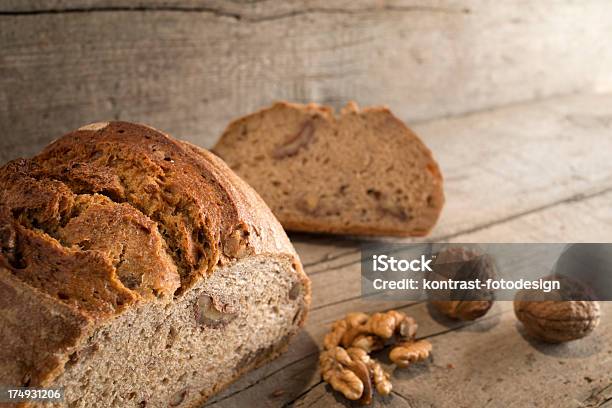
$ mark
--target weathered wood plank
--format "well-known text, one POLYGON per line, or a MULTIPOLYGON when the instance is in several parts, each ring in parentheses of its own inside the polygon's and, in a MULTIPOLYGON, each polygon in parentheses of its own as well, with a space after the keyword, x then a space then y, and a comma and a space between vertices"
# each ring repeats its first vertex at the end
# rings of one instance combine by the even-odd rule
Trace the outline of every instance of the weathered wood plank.
MULTIPOLYGON (((525 337, 513 314, 509 311, 499 315, 497 321, 483 320, 475 324, 430 339, 433 345, 433 362, 419 364, 407 369, 396 369, 392 375, 395 393, 387 398, 376 397, 375 406, 444 407, 502 406, 507 407, 541 406, 570 407, 583 406, 594 401, 604 402, 610 391, 612 381, 612 319, 605 319, 593 335, 582 340, 561 345, 549 345, 537 342, 525 337)), ((336 398, 324 384, 319 384, 296 402, 295 407, 342 407, 348 405, 340 398, 336 398)), ((604 313, 612 313, 612 301, 604 305, 604 313)), ((511 306, 511 302, 504 302, 506 310, 511 306)))
POLYGON ((554 7, 537 0, 500 2, 440 0, 435 2, 363 0, 355 3, 344 0, 297 2, 235 2, 157 1, 151 5, 146 2, 86 0, 73 1, 4 1, 0 15, 0 135, 0 163, 20 155, 33 154, 54 138, 85 123, 109 119, 121 119, 144 122, 201 145, 210 147, 230 119, 252 111, 277 99, 326 103, 338 107, 353 98, 364 105, 387 104, 405 120, 414 121, 456 114, 560 94, 611 89, 612 77, 612 50, 606 42, 612 35, 612 2, 557 0, 554 7))
MULTIPOLYGON (((333 6, 322 0, 288 0, 281 3, 270 0, 258 0, 254 1, 248 0, 4 0, 0 5, 0 12, 42 12, 52 10, 58 11, 85 10, 143 9, 161 10, 168 9, 175 9, 188 11, 208 10, 228 14, 239 14, 244 17, 251 18, 270 18, 281 13, 300 12, 306 9, 318 8, 334 10, 333 6)), ((369 0, 344 0, 337 2, 336 7, 340 6, 348 10, 357 10, 369 7, 381 7, 382 5, 369 0)), ((389 5, 396 5, 403 2, 393 1, 389 5)))
POLYGON ((612 238, 612 189, 606 189, 602 193, 596 194, 588 199, 578 199, 564 201, 556 205, 548 207, 539 211, 534 211, 515 219, 497 223, 488 228, 456 237, 449 241, 476 242, 493 242, 497 241, 514 242, 610 242, 612 238))
MULTIPOLYGON (((8 12, 37 13, 53 11, 78 11, 130 9, 161 10, 206 11, 223 15, 236 15, 243 19, 250 21, 257 21, 262 19, 281 18, 289 14, 304 13, 314 10, 320 10, 330 12, 338 11, 356 12, 374 8, 380 9, 385 8, 417 7, 446 10, 442 7, 430 6, 423 6, 413 1, 389 1, 382 3, 369 0, 338 0, 331 4, 324 0, 290 0, 279 2, 272 0, 258 0, 254 1, 246 0, 41 0, 4 0, 0 5, 0 12, 8 12)), ((450 7, 446 11, 463 10, 460 6, 450 7)))
MULTIPOLYGON (((612 148, 612 95, 566 97, 526 106, 519 106, 458 118, 431 122, 417 127, 439 160, 444 175, 447 203, 433 236, 447 237, 479 228, 569 200, 599 193, 612 187, 612 162, 608 159, 612 148)), ((525 231, 517 231, 513 236, 498 236, 499 240, 528 240, 531 236, 525 231)), ((582 214, 576 213, 573 218, 577 221, 582 214)))
MULTIPOLYGON (((460 235, 448 241, 450 242, 479 242, 486 243, 499 241, 508 242, 609 242, 612 234, 612 190, 605 193, 582 199, 565 202, 506 221, 478 231, 460 235)), ((361 292, 360 281, 360 253, 356 252, 338 258, 331 264, 323 263, 323 269, 318 269, 322 264, 316 264, 305 269, 310 274, 313 285, 313 308, 315 309, 345 301, 349 303, 359 297, 361 292)))
POLYGON ((312 298, 313 310, 350 299, 354 299, 361 296, 361 266, 359 260, 343 268, 336 269, 317 274, 311 276, 312 286, 312 298))
MULTIPOLYGON (((332 319, 324 318, 325 324, 320 326, 312 315, 306 330, 310 342, 315 342, 315 348, 309 352, 299 356, 293 349, 271 364, 278 364, 275 369, 269 370, 263 375, 254 372, 241 379, 232 387, 211 400, 211 406, 225 407, 242 406, 250 400, 262 401, 262 406, 279 406, 295 399, 308 388, 314 386, 320 381, 319 373, 315 372, 318 359, 318 351, 324 335, 329 329, 329 325, 332 321, 341 317, 347 312, 358 310, 369 312, 384 310, 388 308, 394 308, 404 311, 415 318, 419 324, 418 338, 427 338, 436 336, 470 324, 442 319, 438 321, 430 318, 427 305, 423 303, 414 304, 401 308, 399 303, 361 301, 362 305, 352 301, 351 307, 340 312, 337 308, 332 319), (274 395, 279 390, 283 391, 282 395, 274 395)), ((487 316, 487 321, 495 321, 504 310, 501 306, 495 305, 487 316)), ((330 307, 327 313, 335 311, 330 307)))
MULTIPOLYGON (((476 243, 509 242, 609 242, 612 237, 612 188, 589 195, 568 199, 506 219, 476 230, 461 233, 446 240, 431 237, 432 241, 476 243)), ((329 247, 326 259, 315 263, 305 269, 315 281, 331 282, 335 279, 344 278, 347 283, 347 288, 357 288, 358 284, 349 281, 359 277, 359 265, 361 258, 359 250, 359 241, 353 241, 353 249, 341 251, 334 247, 329 247), (319 278, 320 274, 330 274, 319 278)), ((333 289, 323 284, 319 297, 327 302, 339 300, 330 293, 333 289)), ((296 247, 303 250, 308 248, 301 247, 298 240, 296 247)), ((353 294, 352 290, 346 292, 353 294)))
MULTIPOLYGON (((398 373, 396 391, 411 399, 428 402, 440 407, 475 406, 485 405, 509 407, 540 406, 573 407, 588 399, 592 391, 612 384, 612 319, 604 319, 600 327, 590 336, 582 340, 562 345, 548 345, 535 342, 523 336, 512 313, 502 315, 500 323, 481 332, 481 324, 431 340, 436 351, 435 366, 423 367, 426 373, 398 373), (446 364, 451 364, 455 367, 449 370, 446 364)), ((604 304, 604 313, 612 313, 612 302, 604 304)))
MULTIPOLYGON (((315 364, 317 350, 330 323, 348 312, 358 310, 370 312, 396 307, 401 303, 371 301, 354 297, 358 289, 357 285, 347 285, 347 293, 343 293, 344 284, 333 286, 336 291, 326 288, 326 275, 334 276, 334 280, 355 279, 359 267, 357 257, 354 264, 312 275, 314 291, 327 292, 317 299, 305 330, 293 344, 289 352, 271 364, 244 377, 234 386, 214 400, 229 405, 238 401, 246 402, 250 398, 263 398, 282 388, 283 396, 273 396, 271 406, 289 401, 310 387, 324 387, 323 385, 317 386, 318 376, 311 373, 315 364), (328 299, 335 299, 335 303, 318 309, 316 302, 328 303, 328 299), (306 373, 307 381, 300 377, 301 373, 306 373), (284 382, 286 374, 291 380, 284 382)), ((554 239, 556 228, 568 219, 585 220, 581 223, 577 222, 560 240, 588 241, 590 235, 595 241, 599 234, 597 225, 606 214, 610 215, 608 204, 612 196, 612 192, 546 208, 470 234, 456 237, 456 241, 473 242, 488 242, 496 237, 504 241, 505 234, 517 234, 525 229, 529 231, 528 240, 536 242, 559 241, 554 239), (593 217, 585 217, 579 209, 585 208, 593 217), (502 231, 495 232, 495 228, 502 228, 502 231)), ((407 312, 416 317, 421 326, 420 335, 430 336, 457 328, 458 324, 447 326, 448 322, 434 320, 429 315, 426 305, 418 304, 408 307, 407 312)), ((516 330, 514 318, 500 321, 498 314, 510 312, 511 302, 498 302, 487 317, 487 321, 510 326, 512 330, 516 330)), ((427 406, 426 401, 407 397, 412 406, 427 406)), ((608 323, 597 331, 612 331, 612 326, 608 323)), ((594 378, 604 378, 599 371, 594 371, 594 378)), ((460 347, 463 343, 457 339, 456 346, 460 347)), ((512 241, 512 236, 508 235, 507 241, 512 241)), ((554 363, 549 369, 557 369, 554 363)), ((488 364, 484 358, 481 364, 488 364)), ((606 229, 602 227, 601 232, 605 233, 606 229)))
MULTIPOLYGON (((358 407, 363 406, 356 402, 350 402, 345 399, 328 385, 321 382, 316 385, 303 396, 296 401, 292 406, 296 408, 317 407, 358 407)), ((386 407, 390 407, 415 408, 412 402, 404 398, 400 395, 392 392, 390 396, 382 398, 375 398, 370 406, 371 408, 386 407)))
MULTIPOLYGON (((224 401, 225 406, 230 406, 239 399, 250 398, 242 395, 244 391, 263 393, 272 393, 277 390, 286 370, 300 372, 306 372, 304 367, 312 365, 312 360, 316 362, 320 345, 325 334, 329 329, 331 323, 348 313, 357 310, 371 313, 390 308, 396 308, 404 310, 409 310, 419 305, 413 302, 387 302, 355 299, 349 302, 345 302, 314 310, 310 314, 306 325, 296 338, 291 344, 288 351, 276 360, 252 372, 241 378, 227 390, 214 397, 211 402, 224 401), (267 384, 264 392, 262 388, 264 383, 267 384)), ((289 388, 289 383, 284 388, 286 394, 280 399, 287 401, 291 398, 295 398, 304 388, 289 388)), ((297 377, 295 384, 304 386, 303 382, 297 377)), ((433 324, 431 330, 436 330, 433 324)), ((313 381, 318 379, 315 375, 313 381)))
POLYGON ((290 238, 300 256, 302 262, 308 273, 314 273, 323 266, 329 263, 336 262, 343 258, 354 255, 359 245, 359 241, 348 237, 312 234, 289 233, 290 238))

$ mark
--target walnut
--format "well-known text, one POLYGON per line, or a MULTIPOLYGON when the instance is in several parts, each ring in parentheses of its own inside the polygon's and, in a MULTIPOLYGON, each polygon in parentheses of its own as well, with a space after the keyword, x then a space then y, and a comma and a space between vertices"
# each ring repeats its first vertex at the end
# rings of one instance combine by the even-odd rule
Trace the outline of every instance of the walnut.
POLYGON ((368 335, 360 334, 352 341, 351 346, 357 348, 361 349, 368 353, 373 351, 382 349, 384 346, 384 340, 376 336, 372 335, 368 335))
MULTIPOLYGON (((365 350, 353 347, 346 350, 353 361, 360 361, 364 363, 368 370, 368 377, 381 395, 389 395, 392 389, 392 385, 389 379, 390 375, 383 370, 381 365, 375 360, 371 358, 365 350)), ((360 401, 365 404, 371 403, 372 394, 370 389, 369 395, 364 393, 360 401)))
POLYGON ((424 360, 429 357, 432 347, 431 343, 426 340, 422 340, 418 341, 410 341, 397 344, 390 353, 389 358, 399 367, 403 368, 407 367, 412 363, 424 360))
POLYGON ((359 345, 367 345, 370 347, 377 345, 382 345, 380 340, 384 341, 394 336, 394 334, 399 334, 401 337, 408 338, 414 337, 418 326, 414 320, 403 313, 392 310, 385 313, 376 313, 369 317, 363 314, 355 316, 347 315, 346 321, 347 323, 342 335, 340 344, 345 347, 353 346, 357 346, 356 341, 359 338, 359 345), (376 336, 369 339, 368 334, 376 336))
MULTIPOLYGON (((496 277, 496 268, 492 259, 487 255, 482 254, 479 250, 467 247, 448 247, 437 254, 430 279, 445 280, 450 279, 462 281, 477 279, 483 281, 496 277)), ((463 320, 474 320, 485 315, 493 305, 494 299, 493 291, 482 291, 473 290, 469 291, 455 290, 430 290, 428 294, 429 303, 442 314, 452 319, 463 320)))
POLYGON ((348 328, 348 324, 346 320, 338 320, 332 324, 331 331, 325 336, 324 341, 324 349, 328 350, 339 345, 341 340, 348 328))
POLYGON ((404 314, 394 311, 390 311, 386 313, 374 313, 366 324, 368 331, 384 339, 392 337, 396 329, 400 327, 401 322, 405 316, 404 314))
POLYGON ((322 353, 319 359, 323 380, 330 384, 334 390, 342 393, 348 400, 357 400, 361 398, 364 392, 364 381, 354 372, 355 368, 361 372, 363 367, 361 362, 355 363, 348 354, 346 350, 340 347, 334 347, 322 353))
POLYGON ((372 373, 372 379, 378 393, 382 395, 390 395, 392 388, 392 384, 390 381, 390 374, 384 371, 382 367, 379 363, 372 359, 369 367, 372 373))
POLYGON ((396 327, 396 331, 402 339, 412 339, 416 336, 416 332, 418 328, 418 324, 416 322, 412 317, 408 316, 404 316, 399 322, 398 326, 396 327))
POLYGON ((599 325, 601 314, 599 303, 594 300, 589 300, 588 293, 578 282, 566 277, 553 275, 545 279, 558 280, 562 283, 560 290, 547 293, 538 292, 533 290, 522 290, 517 292, 514 302, 514 310, 518 320, 522 322, 527 333, 540 340, 551 343, 560 343, 580 339, 590 334, 599 325))
POLYGON ((400 336, 403 339, 410 339, 414 337, 418 326, 414 319, 401 312, 392 310, 385 313, 376 313, 371 316, 363 313, 354 313, 348 314, 345 318, 337 321, 332 324, 332 330, 324 337, 324 345, 326 349, 340 345, 344 347, 363 347, 366 351, 370 351, 381 348, 384 344, 384 341, 396 335, 400 336))
POLYGON ((345 319, 348 324, 353 327, 361 325, 367 322, 370 316, 365 313, 359 312, 354 312, 346 315, 345 319))
POLYGON ((290 300, 296 300, 300 295, 302 293, 303 285, 301 281, 296 281, 298 282, 294 282, 290 289, 288 293, 288 296, 290 300))
POLYGON ((188 393, 188 389, 186 388, 184 389, 179 391, 174 394, 170 399, 169 403, 168 403, 170 407, 175 407, 180 405, 185 399, 188 393))
POLYGON ((275 148, 271 156, 276 159, 282 159, 296 155, 300 149, 306 146, 312 141, 315 131, 315 125, 313 119, 309 119, 303 123, 298 133, 290 137, 280 145, 275 148))
POLYGON ((564 249, 555 263, 554 272, 556 276, 563 276, 576 282, 580 287, 582 299, 595 300, 601 300, 609 298, 611 293, 612 281, 612 275, 609 273, 612 268, 612 254, 609 243, 576 243, 568 246, 564 249))
POLYGON ((363 361, 357 360, 353 360, 351 367, 352 370, 357 376, 361 381, 363 385, 363 392, 359 401, 361 403, 365 405, 371 404, 372 400, 373 392, 371 378, 369 369, 363 361))
POLYGON ((213 328, 223 327, 232 321, 237 317, 237 313, 231 305, 222 303, 221 301, 207 294, 203 294, 198 297, 195 308, 196 314, 196 322, 201 325, 207 326, 213 328))
POLYGON ((395 353, 411 361, 417 361, 427 357, 432 346, 427 342, 414 342, 417 326, 416 322, 410 317, 401 312, 392 310, 384 313, 376 313, 371 316, 364 313, 350 313, 344 318, 333 323, 331 330, 324 338, 324 346, 325 350, 320 357, 320 365, 323 379, 349 399, 358 400, 363 404, 370 404, 372 400, 373 387, 380 395, 387 395, 393 390, 389 375, 376 360, 370 358, 368 353, 381 349, 385 346, 385 341, 395 338, 399 338, 403 344, 417 344, 416 349, 409 349, 407 354, 398 349, 395 353), (424 347, 424 343, 429 344, 429 348, 424 347), (427 355, 422 357, 425 349, 427 355))
POLYGON ((395 201, 394 197, 380 191, 376 189, 370 188, 366 190, 366 194, 374 199, 376 203, 377 208, 380 213, 394 217, 402 221, 408 220, 412 217, 408 209, 404 208, 395 201))

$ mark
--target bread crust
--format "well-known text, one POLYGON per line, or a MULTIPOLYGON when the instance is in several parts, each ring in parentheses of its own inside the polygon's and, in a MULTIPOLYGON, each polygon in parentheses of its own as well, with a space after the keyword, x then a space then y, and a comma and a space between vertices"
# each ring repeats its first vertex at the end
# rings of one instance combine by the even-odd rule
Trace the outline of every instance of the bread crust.
MULTIPOLYGON (((349 102, 339 115, 335 116, 332 108, 312 103, 305 105, 286 102, 277 102, 271 106, 237 119, 230 123, 213 149, 215 153, 226 160, 233 169, 255 188, 264 197, 285 229, 304 232, 403 237, 427 235, 436 224, 444 204, 443 179, 440 169, 429 148, 400 120, 386 107, 372 107, 361 109, 353 102, 349 102), (299 199, 294 191, 280 198, 269 192, 276 190, 261 172, 255 171, 246 163, 246 167, 242 166, 245 156, 250 161, 249 154, 256 154, 271 166, 284 170, 293 169, 292 164, 299 168, 299 162, 309 158, 311 162, 313 153, 308 154, 310 146, 304 147, 288 138, 292 150, 280 152, 292 157, 276 157, 274 151, 275 138, 271 136, 258 138, 257 154, 253 142, 249 138, 250 128, 254 132, 274 114, 274 129, 290 134, 294 122, 308 123, 315 119, 318 129, 326 129, 325 136, 320 136, 320 132, 302 128, 294 138, 305 137, 306 132, 310 130, 311 145, 326 144, 329 150, 333 151, 334 142, 329 129, 333 129, 336 135, 342 121, 346 122, 355 117, 355 122, 373 117, 383 118, 384 126, 402 135, 406 144, 410 143, 418 153, 420 162, 429 179, 427 204, 422 206, 416 219, 407 223, 400 219, 397 223, 385 225, 375 222, 346 222, 334 221, 324 215, 317 216, 299 211, 287 211, 287 207, 294 207, 299 199), (283 114, 287 122, 279 119, 283 114)), ((314 180, 312 185, 304 185, 304 180, 291 180, 290 184, 298 184, 298 191, 308 191, 316 185, 316 194, 328 196, 334 192, 326 179, 308 173, 308 181, 314 180)), ((354 177, 350 172, 355 169, 343 166, 326 169, 344 173, 347 179, 354 177)), ((378 134, 384 135, 384 131, 377 129, 378 134)), ((382 156, 374 160, 385 160, 382 156)), ((376 142, 384 144, 384 139, 376 142)))
MULTIPOLYGON (((173 296, 180 296, 219 267, 244 257, 262 254, 290 256, 297 275, 304 287, 304 312, 298 326, 303 325, 310 300, 310 282, 294 249, 281 226, 261 198, 217 157, 198 147, 174 139, 150 127, 126 122, 106 122, 86 126, 68 134, 52 143, 40 154, 29 160, 14 161, 0 168, 0 213, 3 217, 0 232, 0 293, 7 293, 1 305, 4 318, 0 320, 0 331, 6 331, 7 338, 19 335, 11 317, 16 313, 31 313, 40 333, 52 329, 41 313, 55 313, 64 316, 66 330, 59 330, 57 342, 37 343, 41 352, 28 359, 13 341, 0 351, 0 372, 11 385, 41 386, 50 384, 63 372, 70 353, 93 331, 140 302, 172 302, 173 296), (135 243, 146 246, 160 237, 164 242, 163 249, 174 269, 165 265, 164 272, 154 272, 155 268, 143 267, 143 281, 152 273, 166 274, 165 278, 178 283, 159 287, 154 296, 146 296, 136 288, 129 288, 117 272, 123 260, 106 246, 97 248, 94 235, 87 237, 86 227, 77 230, 85 237, 78 244, 68 243, 62 233, 71 222, 84 214, 79 200, 107 203, 109 212, 122 210, 117 222, 132 223, 140 219, 141 232, 128 232, 125 239, 142 240, 135 243), (93 275, 86 269, 59 271, 64 276, 84 276, 89 280, 116 287, 126 297, 107 308, 89 307, 84 302, 63 298, 61 287, 45 284, 49 270, 40 270, 27 276, 20 272, 32 251, 22 238, 33 234, 43 241, 37 254, 42 255, 52 247, 69 258, 93 256, 105 265, 108 275, 93 275), (192 257, 183 251, 197 253, 200 258, 192 257), (15 363, 24 359, 28 364, 15 363)), ((85 220, 95 228, 101 228, 113 218, 94 214, 85 220)), ((88 290, 87 285, 74 287, 70 293, 88 290)), ((158 262, 162 261, 134 257, 135 262, 158 262)))
POLYGON ((3 340, 0 356, 0 372, 1 384, 15 386, 47 386, 61 373, 70 353, 78 347, 80 342, 93 331, 94 321, 84 313, 21 281, 5 268, 0 267, 0 336, 3 340))

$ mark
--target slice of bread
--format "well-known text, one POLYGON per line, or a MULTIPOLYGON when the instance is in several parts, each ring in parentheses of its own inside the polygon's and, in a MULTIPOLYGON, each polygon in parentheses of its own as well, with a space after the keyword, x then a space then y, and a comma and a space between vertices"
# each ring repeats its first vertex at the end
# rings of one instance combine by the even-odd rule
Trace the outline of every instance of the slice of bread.
POLYGON ((31 160, 15 160, 0 169, 0 386, 64 387, 65 401, 48 406, 71 407, 198 407, 209 397, 241 375, 279 355, 304 322, 310 301, 310 283, 283 229, 258 195, 217 157, 200 148, 173 139, 149 127, 123 122, 113 122, 86 126, 59 139, 31 160))
POLYGON ((313 104, 301 105, 282 102, 234 121, 228 126, 213 151, 221 157, 260 194, 286 229, 299 231, 375 235, 414 236, 426 235, 436 223, 444 202, 441 172, 430 151, 412 131, 386 108, 376 107, 360 110, 355 103, 349 103, 337 117, 330 108, 313 104))

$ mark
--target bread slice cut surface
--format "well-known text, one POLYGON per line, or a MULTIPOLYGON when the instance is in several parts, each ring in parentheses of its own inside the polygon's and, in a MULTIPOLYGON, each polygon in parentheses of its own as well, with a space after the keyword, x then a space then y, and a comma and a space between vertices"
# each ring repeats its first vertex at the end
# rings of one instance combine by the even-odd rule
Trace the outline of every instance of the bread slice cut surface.
POLYGON ((282 102, 232 122, 227 128, 213 150, 260 194, 286 229, 301 231, 375 235, 420 236, 427 234, 436 223, 444 203, 441 172, 430 151, 419 138, 386 108, 377 107, 360 110, 353 102, 349 104, 336 116, 330 108, 313 104, 301 105, 282 102))

